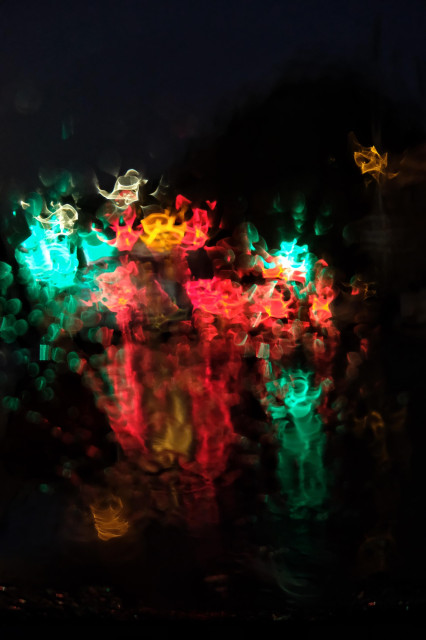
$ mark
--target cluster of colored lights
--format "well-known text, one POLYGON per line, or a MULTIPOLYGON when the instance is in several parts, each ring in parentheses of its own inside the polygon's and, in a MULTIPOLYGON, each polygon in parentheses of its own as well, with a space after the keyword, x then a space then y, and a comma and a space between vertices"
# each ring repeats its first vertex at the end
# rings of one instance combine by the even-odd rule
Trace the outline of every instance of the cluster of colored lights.
MULTIPOLYGON (((211 218, 217 203, 206 201, 203 209, 178 194, 174 206, 143 216, 137 206, 140 187, 146 182, 133 169, 120 178, 111 193, 99 190, 113 208, 88 231, 79 227, 77 210, 70 205, 26 206, 26 214, 32 211, 28 238, 16 247, 15 255, 20 267, 20 281, 26 285, 32 308, 27 319, 16 319, 21 307, 10 299, 5 305, 0 330, 12 344, 30 325, 40 331, 40 363, 66 363, 71 371, 81 376, 105 415, 124 454, 142 459, 147 468, 158 470, 181 469, 181 493, 173 487, 175 505, 189 505, 188 496, 203 488, 214 499, 213 482, 228 468, 230 451, 241 440, 232 416, 247 389, 261 403, 271 435, 279 445, 277 471, 291 517, 302 517, 307 509, 320 510, 327 500, 327 484, 323 458, 325 439, 323 427, 330 417, 328 395, 333 386, 333 361, 339 339, 330 307, 337 293, 331 269, 323 259, 319 260, 295 238, 270 251, 252 223, 239 224, 230 237, 206 244, 212 237, 211 218), (195 279, 188 266, 188 252, 204 249, 213 266, 213 278, 195 279), (90 356, 72 343, 76 335, 103 348, 90 356), (78 261, 78 248, 84 253, 85 265, 78 261)), ((116 497, 109 506, 90 505, 96 529, 101 540, 125 534, 130 526, 122 516, 122 501, 116 497)), ((11 266, 0 263, 0 280, 5 294, 13 279, 11 266)), ((38 376, 38 363, 29 361, 28 366, 37 368, 38 391, 53 395, 48 377, 38 376)), ((303 203, 295 209, 299 219, 304 209, 303 203)), ((13 410, 12 397, 7 408, 13 410)))

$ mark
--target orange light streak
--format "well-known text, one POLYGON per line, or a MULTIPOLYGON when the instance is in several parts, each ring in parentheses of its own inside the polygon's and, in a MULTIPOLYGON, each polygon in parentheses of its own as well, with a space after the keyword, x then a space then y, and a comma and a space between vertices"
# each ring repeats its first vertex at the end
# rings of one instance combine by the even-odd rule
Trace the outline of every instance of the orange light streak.
POLYGON ((122 514, 123 510, 123 504, 120 498, 111 495, 107 505, 103 504, 91 504, 90 507, 94 521, 95 527, 99 538, 103 541, 107 541, 113 538, 121 537, 126 534, 129 528, 129 523, 124 519, 122 514))

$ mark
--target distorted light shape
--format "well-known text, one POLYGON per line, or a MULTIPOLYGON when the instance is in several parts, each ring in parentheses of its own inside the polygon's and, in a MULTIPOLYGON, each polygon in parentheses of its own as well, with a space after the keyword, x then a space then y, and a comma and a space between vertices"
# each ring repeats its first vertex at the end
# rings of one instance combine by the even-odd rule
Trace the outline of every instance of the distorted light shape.
POLYGON ((376 148, 373 146, 369 148, 365 146, 362 151, 354 152, 354 159, 362 174, 369 173, 376 179, 385 172, 387 165, 387 152, 382 156, 377 152, 376 148))
POLYGON ((39 349, 39 357, 40 361, 45 361, 50 360, 51 354, 51 346, 46 344, 40 344, 39 349))
POLYGON ((240 248, 242 252, 256 251, 253 243, 259 242, 259 234, 255 225, 250 222, 244 222, 237 225, 231 237, 237 241, 240 248))
POLYGON ((16 315, 21 311, 22 307, 22 303, 20 299, 16 298, 12 298, 7 300, 4 306, 6 313, 10 313, 11 314, 16 315))
POLYGON ((23 207, 27 212, 29 214, 34 217, 39 216, 43 210, 45 203, 43 198, 40 193, 36 192, 32 192, 26 197, 26 201, 23 203, 23 207))
POLYGON ((39 366, 37 363, 33 362, 28 365, 28 371, 29 375, 33 377, 38 375, 39 371, 39 366))
POLYGON ((16 335, 21 336, 25 335, 25 334, 28 330, 28 324, 26 320, 22 318, 16 321, 14 325, 14 329, 16 333, 16 335))
POLYGON ((78 262, 75 245, 71 243, 69 236, 65 235, 57 237, 60 233, 58 220, 47 232, 40 223, 30 225, 31 235, 15 251, 15 256, 18 263, 28 268, 36 281, 46 283, 58 288, 65 288, 73 285, 78 267, 78 262))
MULTIPOLYGON (((232 379, 239 369, 240 364, 238 362, 236 371, 225 372, 218 380, 213 380, 211 376, 204 376, 204 383, 191 390, 192 412, 192 418, 197 440, 197 447, 195 457, 196 464, 195 469, 199 468, 201 475, 207 480, 217 477, 223 472, 227 464, 229 448, 235 439, 230 410, 232 406, 238 404, 238 396, 231 393, 230 384, 232 379)), ((232 364, 232 360, 228 365, 232 364)))
POLYGON ((316 273, 313 284, 314 288, 314 293, 307 295, 310 303, 309 312, 310 318, 313 325, 326 325, 332 318, 332 313, 330 309, 330 305, 336 297, 336 293, 334 289, 332 278, 328 270, 328 266, 325 261, 321 260, 316 263, 316 273))
POLYGON ((309 252, 307 245, 297 245, 297 238, 289 242, 285 241, 281 242, 280 249, 273 251, 268 254, 262 251, 263 269, 263 275, 267 278, 277 278, 284 279, 288 281, 298 281, 304 285, 308 274, 314 263, 314 258, 309 252))
POLYGON ((10 411, 17 411, 19 408, 21 403, 19 399, 20 398, 9 396, 5 396, 2 401, 2 406, 6 409, 10 411))
POLYGON ((122 448, 125 452, 138 450, 139 451, 146 452, 146 424, 143 411, 143 390, 139 382, 138 372, 134 366, 134 362, 138 354, 138 349, 129 339, 125 339, 120 349, 110 346, 106 348, 107 360, 97 357, 96 362, 92 356, 91 363, 92 369, 85 370, 86 379, 95 395, 97 406, 107 415, 110 425, 122 448), (105 379, 108 380, 112 393, 105 394, 105 379), (100 378, 95 371, 97 367, 100 373, 100 378))
POLYGON ((8 314, 3 316, 0 326, 0 336, 5 342, 10 344, 15 341, 16 337, 15 325, 16 319, 13 314, 8 314))
POLYGON ((182 240, 182 246, 190 250, 195 250, 203 247, 208 239, 209 221, 208 216, 206 211, 198 208, 193 208, 193 214, 190 220, 186 224, 185 234, 182 240))
POLYGON ((118 219, 110 223, 110 227, 115 233, 115 238, 108 240, 103 236, 99 232, 97 236, 100 241, 105 243, 114 247, 119 251, 130 251, 139 239, 141 234, 143 232, 143 228, 142 224, 138 225, 134 228, 133 227, 134 222, 136 219, 136 214, 127 216, 123 223, 118 219))
POLYGON ((91 504, 90 507, 92 514, 96 531, 100 540, 105 541, 124 536, 129 530, 129 522, 123 518, 123 504, 120 498, 111 495, 107 500, 97 504, 91 504))
POLYGON ((14 278, 12 271, 12 267, 8 263, 0 262, 0 294, 5 295, 9 287, 12 285, 14 278))
POLYGON ((113 271, 107 271, 96 276, 96 282, 99 288, 99 294, 94 296, 94 300, 99 299, 106 307, 112 311, 117 312, 121 311, 134 300, 136 293, 136 288, 130 277, 138 274, 136 263, 132 261, 124 265, 119 266, 113 271))
POLYGON ((317 510, 323 508, 328 495, 327 480, 323 457, 325 438, 322 428, 322 421, 318 409, 322 395, 328 388, 327 384, 315 386, 311 383, 312 374, 301 370, 281 370, 281 377, 266 384, 267 392, 263 404, 277 426, 278 438, 281 444, 278 456, 278 469, 282 490, 287 498, 291 517, 296 518, 304 517, 307 508, 317 510))
POLYGON ((76 352, 72 352, 67 355, 67 360, 69 368, 71 371, 79 373, 81 368, 82 362, 81 358, 79 356, 76 352))
POLYGON ((277 281, 275 281, 271 284, 257 286, 251 298, 252 306, 251 308, 253 313, 259 312, 273 318, 286 318, 289 313, 289 308, 294 305, 294 298, 290 297, 286 302, 280 290, 276 288, 277 281))
POLYGON ((294 223, 297 233, 302 233, 304 223, 306 219, 305 202, 305 198, 303 194, 299 194, 295 199, 292 210, 292 215, 294 223))
POLYGON ((303 194, 299 193, 294 199, 292 210, 294 219, 303 219, 306 217, 302 214, 304 214, 306 202, 305 196, 303 194))
POLYGON ((318 215, 315 221, 314 226, 314 231, 317 236, 325 235, 333 226, 333 222, 331 216, 331 210, 325 210, 318 215))
POLYGON ((140 238, 150 249, 161 253, 169 251, 174 247, 180 245, 185 235, 186 227, 185 221, 179 225, 175 224, 176 216, 165 213, 152 213, 142 220, 143 232, 140 238))
POLYGON ((286 385, 286 390, 284 402, 289 409, 289 413, 295 418, 303 418, 314 409, 317 402, 321 395, 322 391, 321 387, 316 388, 311 386, 309 381, 310 375, 300 370, 290 372, 287 378, 286 385))
POLYGON ((291 269, 306 273, 310 265, 308 257, 309 250, 307 245, 298 245, 296 237, 291 242, 281 241, 279 252, 276 255, 284 259, 283 264, 287 262, 291 269))
POLYGON ((38 424, 42 422, 42 416, 39 412, 30 410, 26 413, 26 417, 28 421, 34 423, 34 424, 38 424))
MULTIPOLYGON (((63 348, 59 347, 56 347, 51 349, 51 353, 53 361, 57 363, 63 362, 64 361, 66 356, 66 352, 63 348)), ((44 345, 41 345, 40 347, 40 348, 44 345)))
POLYGON ((116 181, 114 188, 112 192, 108 192, 97 187, 100 194, 107 199, 115 201, 118 207, 125 208, 139 199, 138 193, 140 186, 146 184, 147 180, 143 178, 139 172, 133 169, 129 169, 124 176, 120 176, 116 181))
POLYGON ((9 276, 12 272, 12 268, 10 264, 4 262, 0 262, 0 280, 2 280, 9 276))
POLYGON ((75 208, 68 204, 63 205, 59 203, 54 204, 53 201, 50 206, 53 208, 53 212, 46 208, 45 213, 48 215, 42 216, 34 216, 43 226, 46 225, 51 226, 51 233, 55 235, 70 235, 73 231, 74 225, 78 219, 78 213, 75 208))
POLYGON ((277 194, 274 198, 272 202, 272 206, 271 213, 283 213, 284 210, 283 207, 280 194, 277 194))
POLYGON ((106 238, 98 231, 92 230, 88 232, 79 232, 80 243, 83 250, 86 261, 89 264, 118 254, 118 249, 112 244, 108 243, 106 238))
POLYGON ((201 280, 189 281, 184 285, 194 307, 201 309, 205 312, 210 313, 228 318, 232 318, 241 312, 248 299, 243 293, 242 285, 228 280, 223 280, 215 277, 210 280, 201 280))
POLYGON ((184 195, 180 194, 176 196, 175 203, 175 207, 177 211, 185 213, 188 209, 191 204, 191 201, 183 196, 184 195))
POLYGON ((187 395, 176 387, 171 388, 167 396, 168 411, 161 411, 160 406, 155 414, 155 419, 153 423, 154 430, 151 447, 155 457, 159 460, 164 467, 171 466, 178 456, 182 456, 188 460, 191 458, 191 450, 194 438, 193 427, 191 422, 190 407, 187 395))
POLYGON ((351 295, 356 296, 360 296, 362 300, 372 297, 376 295, 375 282, 368 282, 363 279, 360 275, 357 274, 351 278, 350 285, 352 288, 351 295))
POLYGON ((361 171, 362 174, 369 174, 378 182, 381 176, 385 176, 389 179, 396 177, 398 173, 390 173, 387 168, 388 164, 388 153, 386 152, 382 155, 380 155, 375 146, 365 147, 359 143, 354 134, 351 134, 350 138, 354 149, 354 159, 356 164, 361 171))

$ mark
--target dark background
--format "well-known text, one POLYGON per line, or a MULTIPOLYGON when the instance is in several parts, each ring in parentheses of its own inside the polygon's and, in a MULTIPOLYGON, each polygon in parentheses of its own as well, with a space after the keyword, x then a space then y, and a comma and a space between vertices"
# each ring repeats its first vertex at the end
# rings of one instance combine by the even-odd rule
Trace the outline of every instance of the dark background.
MULTIPOLYGON (((112 182, 111 176, 132 166, 144 170, 152 180, 183 156, 191 140, 209 131, 222 132, 233 111, 253 97, 259 101, 275 85, 289 78, 299 81, 319 80, 325 73, 342 74, 355 71, 364 82, 372 83, 379 94, 420 109, 416 114, 423 125, 422 107, 426 82, 424 39, 426 12, 424 3, 411 0, 407 2, 372 2, 304 1, 299 3, 264 1, 200 3, 187 0, 180 2, 97 1, 85 3, 78 0, 68 3, 3 2, 1 7, 0 46, 0 141, 1 147, 0 172, 3 198, 12 184, 22 191, 36 188, 40 169, 68 168, 85 175, 87 190, 95 172, 103 183, 112 182)), ((377 119, 367 98, 359 116, 377 119)), ((323 101, 312 109, 319 116, 324 116, 328 106, 323 101)), ((286 122, 289 129, 298 124, 286 122)))

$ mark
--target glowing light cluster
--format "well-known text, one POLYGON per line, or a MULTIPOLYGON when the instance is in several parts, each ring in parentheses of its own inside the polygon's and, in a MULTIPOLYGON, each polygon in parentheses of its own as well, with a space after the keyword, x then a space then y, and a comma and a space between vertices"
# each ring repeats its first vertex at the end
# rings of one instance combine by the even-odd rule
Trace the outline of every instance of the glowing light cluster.
POLYGON ((301 370, 281 370, 281 377, 267 383, 267 395, 264 399, 266 410, 271 416, 277 429, 277 436, 282 445, 279 451, 279 474, 283 491, 287 498, 291 515, 295 517, 303 517, 307 508, 319 508, 323 506, 328 491, 323 458, 325 438, 322 428, 322 421, 317 409, 322 395, 328 388, 327 384, 314 386, 311 381, 311 375, 301 370))
POLYGON ((46 230, 41 223, 30 224, 31 235, 17 248, 15 255, 18 262, 28 268, 36 281, 41 282, 60 288, 65 288, 73 285, 78 267, 78 261, 76 251, 76 247, 70 238, 69 234, 62 234, 61 224, 53 215, 49 222, 50 228, 46 230))
MULTIPOLYGON (((230 453, 240 440, 234 417, 245 393, 251 393, 263 408, 268 429, 279 445, 278 472, 291 515, 298 518, 305 509, 319 509, 327 494, 323 459, 324 443, 323 426, 329 418, 328 392, 332 387, 333 361, 340 335, 333 323, 332 305, 336 292, 331 269, 294 238, 271 251, 252 223, 239 224, 230 237, 208 243, 217 202, 207 201, 198 207, 182 195, 176 197, 173 208, 161 207, 145 216, 138 204, 141 186, 146 182, 138 172, 131 170, 117 180, 112 192, 98 191, 109 201, 89 231, 78 228, 78 217, 68 205, 57 205, 46 217, 36 197, 30 210, 36 213, 30 226, 31 236, 16 249, 17 259, 31 276, 26 283, 33 307, 28 321, 41 332, 40 361, 60 364, 81 377, 106 417, 123 454, 135 457, 150 471, 180 470, 182 481, 169 486, 172 508, 187 506, 194 523, 194 503, 190 495, 203 495, 212 518, 215 512, 214 481, 228 469, 230 453), (213 268, 213 278, 197 279, 190 273, 188 253, 203 248, 213 268), (78 333, 79 339, 97 346, 92 356, 72 343, 78 333), (77 247, 81 248, 87 263, 78 264, 77 247), (302 364, 295 368, 295 355, 302 364)), ((102 541, 125 534, 128 526, 120 499, 113 497, 108 505, 91 505, 96 530, 102 541)), ((39 393, 51 394, 49 382, 34 374, 39 393)), ((294 215, 304 224, 305 201, 294 204, 294 215)), ((7 333, 10 322, 5 315, 1 329, 7 333)))

